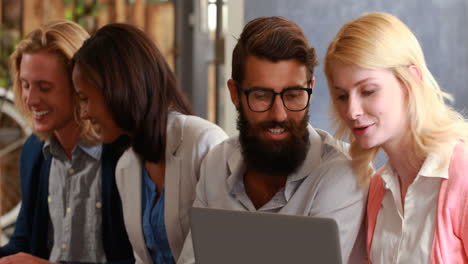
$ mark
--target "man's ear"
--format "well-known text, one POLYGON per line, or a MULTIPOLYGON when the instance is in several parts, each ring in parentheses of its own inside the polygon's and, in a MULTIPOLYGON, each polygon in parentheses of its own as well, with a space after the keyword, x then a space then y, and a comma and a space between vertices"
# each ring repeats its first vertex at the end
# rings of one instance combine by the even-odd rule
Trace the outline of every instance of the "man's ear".
POLYGON ((311 80, 310 83, 310 88, 314 88, 315 82, 315 76, 313 75, 311 80))
POLYGON ((227 83, 227 85, 229 90, 232 103, 235 105, 236 109, 239 109, 239 102, 240 98, 238 96, 238 89, 237 89, 235 81, 231 79, 229 79, 227 83))
POLYGON ((412 65, 408 66, 408 68, 410 72, 415 78, 416 79, 420 81, 422 81, 422 75, 421 71, 418 66, 414 65, 413 63, 412 65))

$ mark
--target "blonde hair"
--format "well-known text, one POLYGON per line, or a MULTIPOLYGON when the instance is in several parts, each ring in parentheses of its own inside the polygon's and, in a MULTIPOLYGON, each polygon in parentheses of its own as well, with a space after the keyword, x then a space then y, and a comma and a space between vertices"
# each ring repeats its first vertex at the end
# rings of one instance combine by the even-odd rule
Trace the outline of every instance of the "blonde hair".
MULTIPOLYGON (((28 108, 23 101, 22 96, 22 88, 19 74, 20 74, 21 61, 24 54, 34 53, 42 51, 57 55, 62 59, 68 75, 71 84, 72 58, 75 52, 81 47, 83 43, 89 36, 86 30, 74 22, 66 20, 56 20, 43 25, 31 32, 22 40, 17 44, 16 49, 10 57, 10 67, 13 83, 13 87, 15 104, 26 120, 27 124, 33 128, 32 119, 32 115, 28 108)), ((74 99, 74 116, 80 126, 82 139, 89 143, 95 143, 97 140, 97 135, 90 122, 79 118, 80 106, 77 95, 74 99)), ((52 133, 37 133, 42 139, 46 139, 50 137, 52 133)))
MULTIPOLYGON (((416 159, 424 159, 428 153, 435 153, 442 159, 441 167, 448 165, 454 141, 460 141, 466 144, 468 137, 468 124, 462 115, 446 104, 445 100, 453 100, 450 95, 442 91, 427 67, 422 49, 417 39, 408 27, 396 17, 386 13, 374 12, 365 14, 347 23, 342 27, 329 45, 325 58, 325 74, 328 80, 329 92, 333 94, 333 80, 331 74, 334 61, 369 69, 389 69, 403 85, 407 93, 408 112, 410 127, 408 134, 410 141, 413 145, 409 151, 416 155, 416 159), (409 67, 415 65, 421 73, 420 79, 411 73, 409 67)), ((353 160, 353 169, 363 183, 369 181, 373 173, 369 165, 375 158, 380 148, 379 146, 368 149, 364 149, 359 146, 350 130, 338 114, 336 104, 336 97, 332 97, 332 105, 331 114, 336 132, 336 137, 343 140, 349 135, 350 147, 349 153, 353 160)))

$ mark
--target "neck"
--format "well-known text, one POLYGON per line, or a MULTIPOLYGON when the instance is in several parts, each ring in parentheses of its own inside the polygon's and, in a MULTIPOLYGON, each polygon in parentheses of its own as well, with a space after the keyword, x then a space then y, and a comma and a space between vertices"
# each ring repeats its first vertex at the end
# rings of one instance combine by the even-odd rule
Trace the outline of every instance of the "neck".
POLYGON ((387 144, 382 147, 386 153, 388 157, 388 161, 397 174, 400 185, 401 194, 403 202, 405 195, 408 188, 414 181, 424 161, 424 155, 418 155, 419 152, 416 147, 409 138, 405 138, 401 140, 392 144, 387 144))
POLYGON ((256 208, 257 209, 261 207, 265 204, 272 199, 272 198, 279 190, 285 186, 287 178, 287 176, 273 176, 260 173, 248 169, 244 176, 244 183, 246 192, 256 208))
POLYGON ((73 121, 74 122, 69 122, 66 126, 58 130, 54 131, 54 134, 57 139, 63 148, 67 156, 71 159, 72 155, 72 151, 75 146, 80 138, 80 133, 81 133, 79 125, 75 122, 73 121))

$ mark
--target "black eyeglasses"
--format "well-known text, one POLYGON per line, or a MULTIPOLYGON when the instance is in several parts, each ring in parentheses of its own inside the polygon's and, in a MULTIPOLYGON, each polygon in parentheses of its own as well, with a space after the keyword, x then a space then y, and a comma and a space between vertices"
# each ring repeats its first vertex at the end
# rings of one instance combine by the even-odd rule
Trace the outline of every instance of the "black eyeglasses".
MULTIPOLYGON (((285 108, 291 111, 301 111, 307 108, 309 104, 311 93, 312 95, 312 88, 295 87, 283 89, 281 92, 277 93, 273 89, 269 88, 264 88, 244 89, 236 82, 237 88, 245 94, 247 98, 247 102, 249 107, 251 111, 258 112, 264 112, 269 110, 273 106, 276 96, 280 95, 282 101, 285 108)), ((310 81, 307 83, 310 84, 310 81)))

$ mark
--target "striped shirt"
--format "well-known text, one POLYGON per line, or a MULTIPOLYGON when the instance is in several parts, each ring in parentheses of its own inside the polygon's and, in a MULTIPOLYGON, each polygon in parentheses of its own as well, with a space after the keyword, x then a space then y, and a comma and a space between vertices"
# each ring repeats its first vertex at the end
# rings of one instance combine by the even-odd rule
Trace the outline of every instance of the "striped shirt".
POLYGON ((53 262, 71 262, 102 263, 106 262, 102 238, 102 228, 101 161, 102 145, 90 146, 80 142, 73 148, 71 160, 66 154, 59 142, 54 138, 44 143, 43 152, 45 158, 52 154, 52 161, 49 178, 49 194, 48 198, 49 210, 53 233, 49 235, 52 246, 49 260, 53 262))

